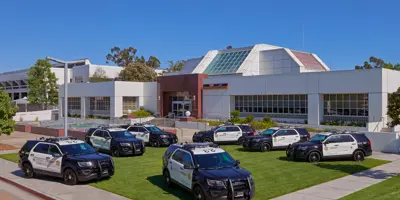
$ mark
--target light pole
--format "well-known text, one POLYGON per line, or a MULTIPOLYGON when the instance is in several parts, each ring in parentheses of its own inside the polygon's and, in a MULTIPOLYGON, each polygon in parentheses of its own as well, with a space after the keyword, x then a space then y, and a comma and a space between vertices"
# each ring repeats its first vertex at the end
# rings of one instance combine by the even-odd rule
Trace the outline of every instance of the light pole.
POLYGON ((49 57, 46 57, 46 59, 51 61, 59 63, 64 64, 64 111, 63 109, 64 117, 64 136, 68 136, 68 116, 67 112, 68 106, 68 92, 67 94, 68 88, 68 64, 72 64, 78 61, 72 62, 68 62, 53 58, 49 57))

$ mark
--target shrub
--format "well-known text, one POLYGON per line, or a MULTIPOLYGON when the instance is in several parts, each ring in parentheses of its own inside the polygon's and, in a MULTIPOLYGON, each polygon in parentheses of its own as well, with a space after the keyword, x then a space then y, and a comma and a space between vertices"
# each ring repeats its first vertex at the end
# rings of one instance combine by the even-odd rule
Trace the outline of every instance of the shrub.
POLYGON ((306 127, 305 129, 309 132, 320 133, 321 132, 325 132, 325 130, 318 129, 310 127, 306 127))
POLYGON ((277 123, 272 121, 272 122, 257 121, 253 121, 251 124, 252 127, 257 130, 261 130, 266 129, 277 126, 278 125, 277 123))
POLYGON ((266 116, 263 118, 263 122, 270 123, 272 122, 272 119, 270 117, 266 116))
POLYGON ((140 108, 140 110, 132 112, 131 114, 135 115, 137 118, 143 118, 151 116, 151 113, 147 111, 142 108, 140 108))
POLYGON ((222 121, 210 120, 198 119, 195 121, 203 123, 207 123, 211 126, 218 126, 222 124, 224 124, 224 122, 222 121))
POLYGON ((231 114, 231 118, 239 118, 240 114, 240 111, 236 110, 233 111, 229 114, 231 114))
POLYGON ((254 116, 250 115, 248 115, 247 117, 246 115, 245 121, 246 123, 250 123, 254 121, 254 116))
POLYGON ((36 116, 35 121, 38 122, 39 120, 38 116, 36 116))

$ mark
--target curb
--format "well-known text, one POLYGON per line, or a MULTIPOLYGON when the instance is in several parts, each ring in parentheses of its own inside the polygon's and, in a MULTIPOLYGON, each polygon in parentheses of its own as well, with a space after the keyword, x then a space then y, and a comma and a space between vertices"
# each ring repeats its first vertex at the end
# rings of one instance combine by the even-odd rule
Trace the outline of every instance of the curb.
POLYGON ((1 176, 0 177, 0 181, 2 181, 12 185, 22 190, 27 192, 40 198, 46 200, 57 200, 53 198, 43 194, 39 192, 24 186, 15 182, 5 178, 1 176))

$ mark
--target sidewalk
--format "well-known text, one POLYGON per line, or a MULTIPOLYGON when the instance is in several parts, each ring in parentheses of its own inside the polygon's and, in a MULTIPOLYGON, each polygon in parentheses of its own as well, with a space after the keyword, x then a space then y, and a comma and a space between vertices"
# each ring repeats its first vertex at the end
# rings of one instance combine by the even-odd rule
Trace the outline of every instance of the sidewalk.
POLYGON ((400 174, 400 155, 390 154, 385 154, 377 152, 374 152, 372 158, 392 161, 391 163, 385 164, 365 171, 350 175, 314 186, 275 198, 275 200, 290 200, 294 199, 299 200, 326 200, 339 199, 350 194, 358 191, 365 188, 383 181, 389 178, 400 174))
POLYGON ((119 200, 124 200, 127 198, 93 187, 85 184, 72 186, 69 186, 62 183, 62 179, 59 179, 45 176, 41 176, 37 178, 27 179, 22 177, 23 174, 21 170, 19 169, 17 164, 0 158, 0 176, 8 180, 33 190, 54 199, 62 200, 85 199, 107 200, 112 199, 119 200))
POLYGON ((41 198, 35 196, 19 188, 7 183, 0 180, 0 199, 5 200, 41 200, 41 198))

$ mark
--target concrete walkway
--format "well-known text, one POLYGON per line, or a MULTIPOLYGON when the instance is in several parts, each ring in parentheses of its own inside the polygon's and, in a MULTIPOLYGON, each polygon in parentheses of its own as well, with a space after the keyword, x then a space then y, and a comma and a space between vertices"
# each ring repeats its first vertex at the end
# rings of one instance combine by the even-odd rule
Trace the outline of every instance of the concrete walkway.
POLYGON ((41 200, 41 198, 35 196, 30 193, 26 192, 23 190, 19 188, 7 183, 0 180, 0 199, 5 200, 41 200))
POLYGON ((62 183, 62 179, 53 178, 53 177, 40 176, 36 178, 30 179, 22 178, 23 172, 19 169, 17 164, 0 158, 0 175, 1 177, 18 184, 54 199, 62 200, 85 199, 107 200, 111 199, 116 200, 123 200, 127 199, 127 198, 84 184, 81 185, 69 186, 62 183))
POLYGON ((386 164, 364 171, 337 179, 324 183, 291 193, 282 196, 274 199, 277 200, 290 200, 294 199, 299 200, 326 200, 339 199, 350 194, 358 191, 365 188, 383 181, 394 176, 400 175, 400 155, 390 154, 386 154, 374 152, 372 158, 393 161, 390 163, 386 164))

